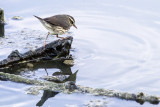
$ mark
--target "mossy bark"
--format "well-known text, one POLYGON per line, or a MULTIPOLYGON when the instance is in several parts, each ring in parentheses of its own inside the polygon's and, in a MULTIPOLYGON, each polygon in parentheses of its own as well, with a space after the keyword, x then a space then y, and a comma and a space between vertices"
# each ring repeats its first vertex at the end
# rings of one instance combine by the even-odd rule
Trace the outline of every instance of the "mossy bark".
POLYGON ((89 93, 96 96, 101 96, 116 97, 122 99, 128 100, 132 100, 137 102, 141 104, 143 104, 145 102, 149 102, 153 104, 158 104, 160 100, 160 97, 149 95, 146 94, 142 92, 138 93, 139 94, 124 92, 120 92, 112 90, 102 89, 97 88, 93 88, 81 86, 76 86, 76 88, 74 90, 70 91, 69 90, 66 86, 65 83, 57 83, 45 81, 37 80, 31 80, 17 75, 6 73, 0 72, 0 79, 14 81, 12 82, 27 83, 25 84, 37 85, 34 87, 32 87, 27 90, 29 94, 38 94, 39 92, 39 90, 49 90, 61 92, 66 93, 89 93))

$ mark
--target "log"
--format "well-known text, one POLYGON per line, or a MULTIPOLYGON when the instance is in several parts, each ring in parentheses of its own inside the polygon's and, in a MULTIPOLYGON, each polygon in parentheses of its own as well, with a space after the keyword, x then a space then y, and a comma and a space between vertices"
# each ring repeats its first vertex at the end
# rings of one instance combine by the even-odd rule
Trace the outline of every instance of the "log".
POLYGON ((15 64, 20 63, 18 64, 23 63, 24 63, 32 61, 49 60, 54 59, 58 59, 59 57, 59 61, 61 59, 65 59, 69 54, 73 38, 73 37, 70 36, 62 40, 59 39, 48 44, 44 47, 44 46, 41 47, 36 49, 36 50, 31 51, 31 50, 22 54, 17 51, 19 50, 12 51, 10 55, 5 59, 1 61, 0 62, 0 68, 7 68, 14 65, 15 64))
POLYGON ((75 83, 71 81, 69 81, 65 83, 56 83, 47 81, 37 80, 33 80, 16 75, 7 73, 0 72, 0 79, 5 80, 9 80, 14 82, 23 83, 34 85, 37 85, 26 90, 28 94, 39 94, 39 91, 42 90, 49 90, 57 92, 70 93, 68 94, 75 93, 81 93, 86 94, 88 93, 97 96, 103 96, 114 97, 122 99, 135 101, 141 104, 143 104, 145 102, 150 102, 152 104, 158 104, 160 101, 160 97, 155 96, 151 95, 148 95, 142 92, 141 92, 137 94, 136 93, 120 92, 118 91, 100 88, 95 88, 87 87, 73 84, 75 83), (70 89, 70 88, 72 88, 71 92, 70 89))

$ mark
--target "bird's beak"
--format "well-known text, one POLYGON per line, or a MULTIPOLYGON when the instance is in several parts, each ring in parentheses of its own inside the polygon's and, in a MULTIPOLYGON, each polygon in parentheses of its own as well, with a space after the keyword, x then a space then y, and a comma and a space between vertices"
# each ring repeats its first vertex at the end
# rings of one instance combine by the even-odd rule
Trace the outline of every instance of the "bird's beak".
POLYGON ((77 29, 76 25, 74 23, 73 26, 77 29))

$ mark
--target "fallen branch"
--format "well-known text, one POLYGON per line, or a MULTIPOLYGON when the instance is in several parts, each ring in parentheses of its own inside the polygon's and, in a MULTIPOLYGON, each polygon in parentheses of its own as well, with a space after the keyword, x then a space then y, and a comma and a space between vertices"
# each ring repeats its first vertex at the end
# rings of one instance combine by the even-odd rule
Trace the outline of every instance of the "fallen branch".
POLYGON ((70 36, 62 40, 59 40, 61 39, 52 42, 48 44, 44 47, 44 46, 37 49, 33 51, 29 51, 23 54, 19 53, 18 50, 13 51, 8 57, 8 58, 1 61, 0 62, 0 68, 5 67, 9 67, 15 64, 20 63, 24 63, 24 62, 36 60, 37 61, 43 59, 43 60, 46 59, 50 59, 59 58, 63 59, 64 58, 68 55, 69 55, 70 50, 73 38, 70 36))
POLYGON ((119 92, 112 90, 102 89, 96 88, 92 88, 80 86, 74 86, 76 85, 72 83, 74 82, 60 83, 55 83, 46 81, 36 80, 32 80, 25 78, 22 77, 17 75, 6 73, 0 72, 0 78, 4 80, 9 80, 15 82, 24 83, 29 84, 36 85, 36 87, 31 87, 28 91, 28 93, 37 94, 39 93, 39 90, 49 90, 61 92, 65 92, 65 94, 67 90, 70 90, 70 88, 75 89, 71 91, 73 92, 68 91, 71 93, 89 93, 93 95, 113 97, 116 97, 122 99, 129 100, 133 100, 138 102, 142 104, 145 102, 149 102, 153 104, 158 104, 160 101, 160 97, 145 94, 142 92, 137 94, 124 92, 119 92))

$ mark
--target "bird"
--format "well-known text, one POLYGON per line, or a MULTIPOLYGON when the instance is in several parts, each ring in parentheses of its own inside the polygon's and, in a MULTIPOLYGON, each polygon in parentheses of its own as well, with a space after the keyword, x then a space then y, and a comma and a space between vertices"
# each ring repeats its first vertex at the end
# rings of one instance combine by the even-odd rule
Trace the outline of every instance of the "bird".
POLYGON ((46 41, 48 37, 48 35, 56 35, 57 39, 58 38, 64 39, 64 37, 59 37, 59 35, 65 34, 72 26, 76 28, 77 30, 77 26, 75 24, 75 20, 71 15, 65 14, 57 14, 59 15, 50 16, 52 17, 41 18, 37 16, 33 15, 38 19, 39 19, 39 20, 42 24, 48 31, 48 33, 45 39, 44 46, 46 45, 46 41))

